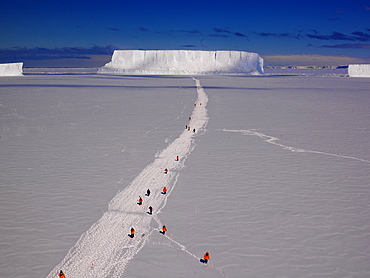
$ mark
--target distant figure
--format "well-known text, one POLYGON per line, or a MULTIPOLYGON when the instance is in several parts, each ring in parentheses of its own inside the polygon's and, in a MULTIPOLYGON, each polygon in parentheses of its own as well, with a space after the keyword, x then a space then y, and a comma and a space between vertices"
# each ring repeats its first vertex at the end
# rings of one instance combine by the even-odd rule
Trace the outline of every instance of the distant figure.
POLYGON ((210 258, 210 256, 208 252, 205 253, 203 259, 204 257, 204 263, 207 264, 207 263, 210 258))
POLYGON ((135 229, 133 228, 131 228, 130 233, 130 237, 133 238, 135 234, 135 229))
POLYGON ((142 199, 139 195, 138 203, 136 204, 141 205, 142 205, 143 200, 142 199))
POLYGON ((166 233, 167 229, 165 225, 163 225, 161 233, 164 235, 166 233))
POLYGON ((193 105, 196 106, 196 104, 193 105))
POLYGON ((147 194, 145 195, 150 196, 150 192, 151 193, 149 189, 147 189, 147 194))
POLYGON ((153 207, 149 206, 149 214, 152 214, 152 208, 153 207))
POLYGON ((164 171, 165 175, 166 174, 168 173, 168 169, 166 168, 164 171))
POLYGON ((176 157, 175 161, 179 161, 179 156, 176 156, 176 157))
POLYGON ((57 275, 61 278, 66 278, 66 277, 62 270, 59 271, 61 272, 57 275))
POLYGON ((194 127, 193 131, 195 134, 196 129, 194 127))
POLYGON ((186 124, 185 129, 188 129, 188 126, 186 124))
POLYGON ((190 120, 191 120, 191 117, 187 118, 190 120))
POLYGON ((199 104, 202 105, 202 103, 199 104))
POLYGON ((165 186, 162 191, 162 194, 166 194, 167 193, 167 189, 166 186, 165 186))
POLYGON ((190 126, 188 126, 188 131, 190 131, 190 126))

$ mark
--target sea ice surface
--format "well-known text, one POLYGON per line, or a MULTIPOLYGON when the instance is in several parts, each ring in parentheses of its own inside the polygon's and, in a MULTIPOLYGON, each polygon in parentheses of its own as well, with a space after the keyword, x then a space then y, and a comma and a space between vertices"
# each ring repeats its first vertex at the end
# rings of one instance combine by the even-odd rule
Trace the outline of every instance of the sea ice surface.
POLYGON ((5 278, 54 277, 61 268, 69 278, 79 274, 91 277, 152 277, 369 277, 370 231, 370 171, 369 90, 370 80, 365 78, 348 78, 340 74, 320 75, 271 74, 263 76, 188 76, 76 74, 32 74, 31 70, 23 76, 0 80, 0 223, 0 268, 5 278), (208 266, 201 264, 199 260, 207 250, 212 257, 208 266), (127 234, 132 223, 137 232, 131 245, 127 234), (165 236, 159 233, 162 223, 169 229, 165 236), (135 204, 139 194, 144 198, 142 207, 135 204), (170 190, 165 196, 159 192, 165 184, 170 190), (151 197, 145 196, 147 187, 153 188, 151 197), (185 130, 185 125, 196 128, 196 132, 185 130), (147 213, 150 204, 153 208, 153 216, 147 213), (169 168, 169 174, 164 174, 162 168, 169 168), (180 162, 174 161, 180 152, 180 162))

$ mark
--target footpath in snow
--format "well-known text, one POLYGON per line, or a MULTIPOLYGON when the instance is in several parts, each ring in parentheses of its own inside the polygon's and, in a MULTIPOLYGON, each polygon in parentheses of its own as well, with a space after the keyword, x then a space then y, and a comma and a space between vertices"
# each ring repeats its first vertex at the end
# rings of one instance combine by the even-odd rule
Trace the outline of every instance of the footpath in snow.
MULTIPOLYGON (((165 149, 157 153, 154 162, 146 167, 132 182, 129 186, 115 196, 110 203, 108 209, 103 215, 89 230, 85 232, 63 260, 51 271, 47 277, 54 278, 61 269, 69 277, 121 277, 128 263, 142 248, 148 240, 152 232, 160 232, 162 225, 170 226, 170 223, 162 223, 157 214, 165 207, 167 199, 174 188, 179 175, 179 170, 184 167, 185 160, 194 148, 193 136, 204 130, 208 122, 207 109, 208 98, 199 81, 195 79, 198 97, 188 124, 191 130, 187 129, 165 149), (132 226, 136 231, 134 238, 129 237, 132 226), (153 219, 159 225, 154 229, 150 224, 153 219), (136 203, 140 195, 143 200, 142 206, 136 203), (167 194, 162 194, 162 190, 165 185, 168 190, 167 194), (153 215, 148 214, 149 206, 153 207, 153 215), (150 196, 145 195, 148 188, 151 192, 150 196), (167 175, 163 170, 169 169, 167 175), (175 161, 178 155, 180 160, 175 161)), ((181 249, 198 260, 197 256, 188 251, 185 246, 164 235, 170 240, 179 245, 181 249)))

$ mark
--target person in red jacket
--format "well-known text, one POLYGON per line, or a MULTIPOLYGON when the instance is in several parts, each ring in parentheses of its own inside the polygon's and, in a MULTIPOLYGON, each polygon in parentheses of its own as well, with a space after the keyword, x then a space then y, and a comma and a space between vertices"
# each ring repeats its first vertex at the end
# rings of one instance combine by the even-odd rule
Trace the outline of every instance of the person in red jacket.
POLYGON ((206 252, 203 257, 204 259, 204 263, 207 264, 207 263, 210 258, 209 252, 206 252))
POLYGON ((66 278, 66 277, 62 270, 59 271, 61 272, 57 275, 61 278, 66 278))
POLYGON ((162 194, 166 194, 167 193, 167 189, 166 186, 165 186, 162 191, 162 194))
POLYGON ((168 169, 166 168, 164 171, 165 175, 166 174, 168 173, 168 169))
POLYGON ((139 195, 138 203, 136 204, 141 205, 142 205, 143 200, 142 199, 139 195))

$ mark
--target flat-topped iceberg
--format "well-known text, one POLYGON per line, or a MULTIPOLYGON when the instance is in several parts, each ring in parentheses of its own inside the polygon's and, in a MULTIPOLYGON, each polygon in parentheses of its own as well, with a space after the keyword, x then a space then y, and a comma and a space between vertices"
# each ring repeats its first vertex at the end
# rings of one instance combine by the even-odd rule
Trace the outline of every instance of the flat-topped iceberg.
POLYGON ((112 57, 111 61, 97 71, 100 73, 132 74, 263 74, 263 59, 256 53, 240 51, 203 51, 181 50, 115 50, 112 57))
POLYGON ((21 62, 19 63, 12 63, 0 64, 0 76, 21 76, 24 74, 22 73, 23 63, 21 62))
POLYGON ((370 64, 350 64, 348 68, 348 75, 351 77, 370 77, 370 64))

